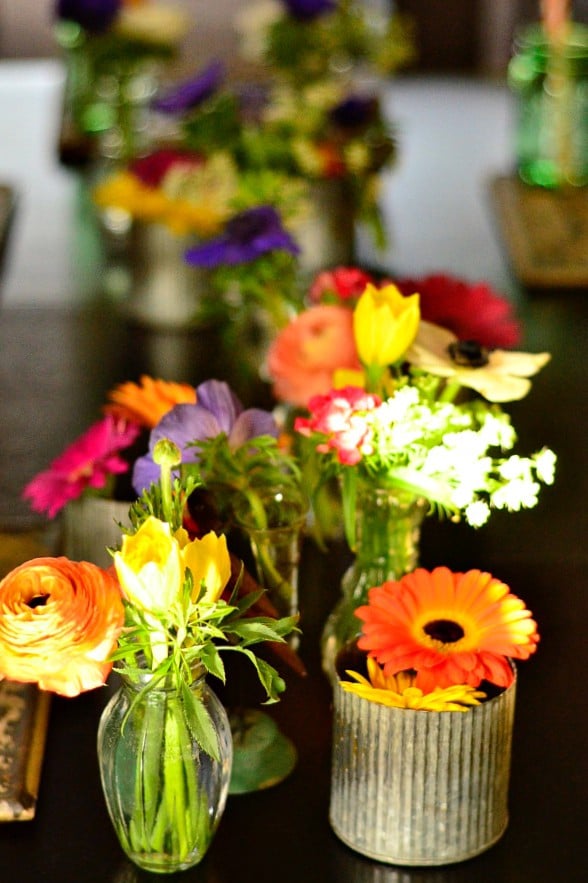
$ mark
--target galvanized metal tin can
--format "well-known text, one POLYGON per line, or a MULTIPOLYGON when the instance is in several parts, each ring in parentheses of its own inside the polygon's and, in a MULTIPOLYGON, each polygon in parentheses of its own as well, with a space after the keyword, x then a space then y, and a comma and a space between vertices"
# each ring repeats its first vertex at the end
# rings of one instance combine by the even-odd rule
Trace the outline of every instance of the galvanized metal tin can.
POLYGON ((337 682, 334 693, 334 715, 330 817, 331 826, 341 840, 359 853, 382 862, 399 865, 441 865, 464 861, 488 849, 503 835, 508 823, 508 794, 516 687, 516 676, 511 686, 495 697, 465 712, 439 712, 386 707, 347 692, 337 682))

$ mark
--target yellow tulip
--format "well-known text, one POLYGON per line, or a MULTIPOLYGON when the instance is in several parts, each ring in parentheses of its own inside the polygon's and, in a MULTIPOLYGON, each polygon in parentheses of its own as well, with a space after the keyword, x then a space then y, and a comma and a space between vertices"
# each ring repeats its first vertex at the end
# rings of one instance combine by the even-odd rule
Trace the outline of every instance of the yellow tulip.
POLYGON ((379 289, 369 283, 358 301, 353 315, 354 333, 359 357, 364 366, 389 366, 402 357, 415 338, 418 330, 420 318, 419 295, 403 296, 395 285, 391 284, 379 289))
POLYGON ((194 580, 193 599, 198 598, 202 586, 204 587, 198 600, 214 602, 219 598, 231 575, 231 566, 225 535, 218 536, 212 530, 200 539, 195 539, 184 547, 181 553, 184 566, 190 569, 194 580))
POLYGON ((134 535, 123 535, 122 550, 114 554, 114 563, 121 587, 127 600, 139 608, 149 611, 166 611, 181 595, 183 584, 184 570, 178 541, 171 534, 169 525, 150 515, 134 535))

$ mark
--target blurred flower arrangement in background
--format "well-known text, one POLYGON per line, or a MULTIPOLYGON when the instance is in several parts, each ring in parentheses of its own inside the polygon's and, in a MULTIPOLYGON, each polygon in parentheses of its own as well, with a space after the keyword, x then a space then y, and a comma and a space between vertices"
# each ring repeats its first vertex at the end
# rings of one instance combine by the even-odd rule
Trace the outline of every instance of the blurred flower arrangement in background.
POLYGON ((367 68, 379 75, 388 75, 413 60, 415 52, 411 23, 408 18, 399 14, 385 14, 356 0, 259 0, 241 11, 236 20, 242 54, 247 60, 257 62, 280 78, 289 79, 299 85, 341 73, 346 74, 351 68, 367 68))
POLYGON ((97 155, 119 160, 135 156, 148 142, 146 108, 156 90, 163 66, 176 58, 181 42, 188 30, 188 20, 180 5, 160 3, 155 0, 56 0, 54 11, 54 32, 56 41, 64 53, 67 77, 64 100, 64 120, 76 130, 70 137, 89 137, 93 143, 91 148, 97 155))

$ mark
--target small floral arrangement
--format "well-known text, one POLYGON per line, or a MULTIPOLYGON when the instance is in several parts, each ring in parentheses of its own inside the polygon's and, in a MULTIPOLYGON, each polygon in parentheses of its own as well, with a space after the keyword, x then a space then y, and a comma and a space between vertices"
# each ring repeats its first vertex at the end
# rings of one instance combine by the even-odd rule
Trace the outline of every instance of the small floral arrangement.
POLYGON ((240 13, 236 22, 242 53, 247 60, 260 63, 276 76, 290 79, 299 84, 332 75, 334 68, 343 72, 354 66, 366 66, 381 74, 389 74, 414 59, 414 48, 410 23, 407 18, 399 15, 379 14, 372 6, 369 10, 354 0, 261 0, 240 13))
POLYGON ((203 856, 215 824, 207 809, 202 812, 198 767, 182 746, 195 739, 203 752, 226 766, 228 757, 222 758, 218 736, 200 691, 190 687, 203 672, 225 681, 222 651, 243 653, 254 666, 270 703, 277 701, 286 684, 272 665, 255 654, 251 647, 266 641, 281 644, 297 623, 295 617, 280 619, 250 615, 253 594, 239 597, 225 538, 212 532, 192 540, 182 525, 187 501, 195 482, 172 481, 171 469, 179 463, 180 451, 168 440, 161 441, 154 455, 161 469, 160 481, 131 506, 131 530, 123 535, 121 548, 113 553, 114 567, 106 571, 86 562, 72 562, 65 558, 39 558, 19 566, 0 582, 0 677, 31 683, 69 697, 104 683, 113 665, 135 687, 137 693, 122 725, 121 739, 132 731, 132 740, 142 748, 134 766, 126 755, 126 778, 133 783, 128 794, 120 795, 131 815, 119 826, 117 813, 108 805, 123 847, 131 857, 172 852, 180 862, 203 856), (164 691, 165 706, 154 705, 148 698, 156 690, 164 691), (132 715, 133 707, 143 703, 141 712, 132 715))
MULTIPOLYGON (((518 510, 536 505, 541 483, 550 484, 554 478, 555 455, 547 448, 529 457, 506 453, 514 449, 516 434, 508 415, 498 403, 522 398, 530 389, 530 378, 550 359, 547 353, 535 355, 482 348, 475 341, 461 342, 449 331, 420 319, 419 294, 403 296, 394 284, 378 289, 369 282, 353 309, 321 304, 298 316, 275 340, 267 362, 278 392, 298 404, 305 403, 311 416, 297 416, 293 428, 307 440, 306 455, 314 459, 323 478, 339 476, 342 481, 345 528, 350 545, 354 549, 354 509, 358 481, 395 488, 430 502, 430 506, 477 527, 486 522, 492 509, 518 510), (319 312, 322 318, 329 314, 323 335, 330 358, 323 359, 323 382, 330 372, 330 388, 304 400, 307 389, 295 373, 299 365, 304 366, 305 351, 298 346, 308 315, 319 312), (477 395, 464 396, 464 389, 475 390, 477 395), (337 316, 337 326, 330 322, 331 314, 337 316)), ((312 355, 312 343, 320 353, 321 339, 308 343, 312 355)))
MULTIPOLYGON (((130 470, 132 462, 138 456, 143 435, 159 422, 160 418, 176 404, 196 401, 196 389, 191 385, 156 379, 143 375, 138 383, 128 381, 109 390, 103 415, 52 461, 47 469, 34 476, 23 490, 23 495, 30 503, 33 510, 52 519, 70 502, 79 498, 85 493, 110 497, 116 494, 116 483, 130 470)), ((132 492, 129 486, 127 497, 131 498, 132 492)))
POLYGON ((344 690, 385 706, 433 711, 465 711, 508 687, 514 680, 513 660, 526 660, 535 652, 539 638, 536 623, 521 599, 512 594, 508 586, 488 573, 476 569, 456 574, 443 566, 429 571, 419 568, 396 581, 390 581, 369 590, 368 603, 356 609, 355 614, 363 623, 357 646, 364 657, 365 673, 346 669, 347 679, 339 681, 344 690))
POLYGON ((377 173, 393 162, 395 151, 394 137, 374 91, 336 77, 302 85, 280 82, 258 87, 221 88, 222 68, 217 61, 212 61, 196 74, 173 87, 153 101, 153 109, 169 128, 169 139, 186 151, 211 158, 220 153, 230 159, 239 179, 232 205, 241 210, 263 202, 274 205, 289 223, 303 218, 311 198, 309 186, 320 181, 340 181, 357 211, 383 234, 376 209, 377 173))

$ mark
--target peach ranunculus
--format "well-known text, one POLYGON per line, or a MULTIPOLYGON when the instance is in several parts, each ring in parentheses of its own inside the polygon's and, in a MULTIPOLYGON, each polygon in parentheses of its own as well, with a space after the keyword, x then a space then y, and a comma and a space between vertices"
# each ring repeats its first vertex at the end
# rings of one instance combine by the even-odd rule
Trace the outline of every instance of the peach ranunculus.
POLYGON ((41 689, 71 697, 104 684, 113 665, 109 660, 124 624, 124 610, 119 587, 113 573, 88 562, 73 562, 66 558, 40 557, 21 564, 0 581, 0 677, 20 682, 37 683, 41 689))
POLYGON ((312 396, 325 394, 332 388, 334 374, 338 369, 360 370, 361 366, 358 358, 353 331, 353 312, 346 307, 331 305, 319 305, 306 310, 293 319, 275 338, 268 353, 267 365, 273 384, 273 392, 278 399, 304 408, 312 396))
POLYGON ((130 381, 122 383, 112 389, 108 394, 109 403, 105 406, 104 411, 109 414, 122 418, 148 428, 152 428, 158 424, 162 417, 166 414, 176 405, 182 403, 194 404, 196 400, 196 391, 194 387, 188 384, 171 382, 142 375, 138 384, 130 381))

